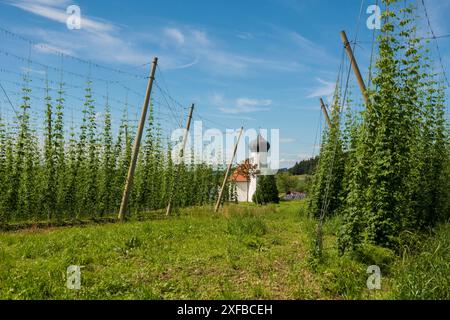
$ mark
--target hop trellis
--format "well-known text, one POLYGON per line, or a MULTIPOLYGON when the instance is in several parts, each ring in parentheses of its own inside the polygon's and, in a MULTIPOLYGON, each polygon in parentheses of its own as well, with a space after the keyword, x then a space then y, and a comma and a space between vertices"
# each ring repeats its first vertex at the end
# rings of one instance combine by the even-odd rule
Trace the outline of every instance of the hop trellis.
MULTIPOLYGON (((365 110, 360 114, 348 113, 345 128, 341 130, 341 114, 335 111, 343 109, 344 103, 349 108, 351 101, 334 100, 332 127, 325 132, 318 170, 315 175, 315 181, 309 207, 311 214, 322 219, 333 215, 342 214, 344 218, 339 240, 341 253, 367 242, 397 249, 402 232, 424 230, 448 219, 449 207, 449 160, 448 132, 445 119, 445 82, 435 73, 426 40, 417 36, 416 6, 402 6, 394 0, 385 0, 387 9, 384 14, 384 24, 378 40, 378 56, 373 77, 373 87, 368 90, 369 98, 365 110)), ((338 87, 335 95, 339 97, 340 91, 338 87)))
MULTIPOLYGON (((44 63, 37 60, 44 57, 29 43, 29 53, 27 57, 1 49, 0 53, 5 57, 6 65, 0 67, 2 88, 8 100, 2 101, 0 112, 0 222, 31 220, 35 221, 115 216, 118 212, 131 156, 131 152, 137 124, 137 114, 144 95, 139 93, 148 77, 106 67, 62 54, 54 56, 59 60, 57 64, 44 63), (114 80, 107 80, 107 73, 115 75, 114 80)), ((140 154, 129 210, 131 214, 136 215, 165 208, 177 183, 177 194, 173 196, 173 208, 214 203, 217 196, 217 189, 223 176, 222 169, 217 170, 206 164, 176 164, 172 162, 172 147, 168 138, 171 130, 180 126, 186 109, 172 97, 165 86, 165 82, 157 82, 146 124, 146 131, 140 154)), ((10 32, 9 37, 16 36, 10 32)))

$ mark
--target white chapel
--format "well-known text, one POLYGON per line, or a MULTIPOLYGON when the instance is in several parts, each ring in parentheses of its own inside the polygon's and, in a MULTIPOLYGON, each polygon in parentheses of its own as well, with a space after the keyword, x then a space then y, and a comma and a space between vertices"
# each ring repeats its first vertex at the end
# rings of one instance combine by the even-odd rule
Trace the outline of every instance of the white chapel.
POLYGON ((251 141, 249 144, 250 154, 250 158, 244 161, 244 163, 240 164, 234 172, 231 179, 236 185, 237 199, 240 202, 251 202, 256 189, 259 176, 267 174, 271 172, 268 163, 268 153, 270 149, 270 144, 259 134, 256 140, 251 141))

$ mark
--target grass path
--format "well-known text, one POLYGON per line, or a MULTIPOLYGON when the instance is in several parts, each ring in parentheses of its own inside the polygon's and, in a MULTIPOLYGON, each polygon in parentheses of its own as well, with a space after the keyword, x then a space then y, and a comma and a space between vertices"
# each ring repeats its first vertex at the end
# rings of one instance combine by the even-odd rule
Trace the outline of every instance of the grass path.
POLYGON ((366 265, 346 257, 339 258, 335 249, 335 221, 329 221, 325 227, 325 259, 323 264, 316 264, 308 256, 314 224, 305 214, 299 214, 304 203, 285 203, 278 206, 259 208, 244 206, 226 207, 222 215, 213 215, 209 208, 186 209, 180 217, 165 220, 34 231, 0 234, 0 299, 338 299, 381 298, 389 296, 390 278, 386 277, 383 291, 375 293, 366 290, 366 265), (71 265, 82 266, 82 289, 77 292, 65 288, 66 268, 71 265))

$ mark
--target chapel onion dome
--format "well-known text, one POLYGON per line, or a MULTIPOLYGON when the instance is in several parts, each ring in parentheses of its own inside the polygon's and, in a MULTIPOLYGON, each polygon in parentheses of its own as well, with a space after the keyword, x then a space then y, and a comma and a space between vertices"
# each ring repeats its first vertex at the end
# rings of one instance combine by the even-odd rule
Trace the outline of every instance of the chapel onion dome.
POLYGON ((258 152, 256 153, 263 152, 268 152, 270 149, 270 143, 268 142, 259 134, 256 140, 254 140, 249 143, 249 147, 251 152, 258 152))

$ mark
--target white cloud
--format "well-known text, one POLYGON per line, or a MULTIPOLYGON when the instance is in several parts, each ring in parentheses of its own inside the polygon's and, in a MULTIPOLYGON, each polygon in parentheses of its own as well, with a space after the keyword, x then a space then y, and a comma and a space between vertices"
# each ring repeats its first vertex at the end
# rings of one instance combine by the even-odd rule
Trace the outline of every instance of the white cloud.
MULTIPOLYGON (((135 66, 149 62, 155 54, 160 57, 161 68, 174 70, 189 68, 195 66, 211 75, 230 76, 243 76, 253 72, 261 72, 265 70, 270 70, 282 72, 298 72, 304 69, 304 65, 292 60, 282 58, 278 60, 244 54, 229 49, 225 49, 220 40, 212 38, 206 30, 180 25, 163 26, 159 28, 152 28, 151 32, 130 32, 112 23, 96 17, 90 17, 83 14, 82 6, 82 30, 63 31, 29 28, 28 34, 42 42, 49 48, 53 47, 59 51, 72 55, 94 60, 102 60, 108 62, 130 64, 135 66)), ((67 0, 9 0, 9 4, 22 10, 58 23, 65 24, 67 18, 66 7, 72 3, 67 0)), ((42 52, 50 54, 54 50, 38 49, 42 52)), ((250 37, 249 33, 240 35, 250 37)), ((253 106, 245 106, 251 110, 253 106)))
POLYGON ((306 153, 293 154, 287 153, 283 153, 281 158, 279 162, 283 164, 283 166, 292 166, 297 162, 298 162, 312 158, 313 154, 309 153, 304 152, 306 153))
MULTIPOLYGON (((11 1, 10 4, 25 11, 32 13, 56 22, 66 24, 68 16, 66 12, 66 9, 70 2, 63 0, 17 0, 15 1, 11 1)), ((112 24, 88 17, 82 14, 81 24, 83 29, 92 32, 100 33, 104 32, 112 31, 116 28, 112 24)))
POLYGON ((263 100, 244 98, 240 98, 235 101, 235 107, 229 108, 220 108, 220 111, 224 113, 232 114, 251 113, 255 112, 268 111, 269 109, 268 107, 272 104, 272 100, 263 100))
POLYGON ((254 39, 254 38, 253 34, 252 34, 248 32, 240 32, 235 36, 243 40, 249 40, 254 39))
POLYGON ((326 97, 327 97, 327 101, 330 102, 335 91, 336 85, 334 82, 327 81, 320 78, 316 78, 316 82, 317 80, 321 85, 313 90, 307 97, 309 98, 326 97))
MULTIPOLYGON (((34 28, 26 29, 21 30, 34 38, 39 38, 40 43, 35 45, 35 49, 42 53, 53 54, 57 51, 70 55, 77 56, 82 56, 87 59, 99 59, 110 62, 131 64, 135 65, 150 60, 152 56, 146 54, 142 51, 135 48, 132 43, 120 36, 120 29, 113 24, 99 19, 85 16, 82 11, 82 30, 62 31, 57 31, 49 29, 38 29, 34 28)), ((47 19, 53 21, 65 24, 67 18, 66 7, 70 2, 63 0, 19 0, 17 1, 10 1, 9 4, 22 10, 47 19)))
POLYGON ((38 51, 44 53, 52 54, 56 54, 58 52, 68 55, 73 55, 73 52, 70 50, 65 49, 60 47, 50 45, 43 43, 39 43, 32 46, 38 51))
MULTIPOLYGON (((72 2, 69 0, 34 0, 31 2, 42 4, 44 5, 55 6, 69 5, 72 2)), ((20 0, 23 1, 25 0, 20 0)))
POLYGON ((187 26, 164 27, 149 37, 147 34, 140 36, 143 44, 149 44, 160 49, 160 60, 165 69, 181 69, 194 66, 195 65, 211 74, 230 75, 241 75, 247 68, 249 64, 236 58, 234 54, 220 48, 216 42, 211 39, 205 30, 198 29, 187 26))
POLYGON ((255 56, 247 55, 228 50, 222 48, 220 41, 214 39, 204 30, 194 28, 187 26, 180 26, 163 29, 163 34, 172 41, 167 43, 167 39, 162 39, 155 38, 150 41, 155 45, 162 42, 165 47, 170 50, 170 54, 174 61, 179 61, 166 67, 170 69, 177 69, 174 65, 186 65, 186 62, 181 62, 178 60, 195 60, 200 68, 211 74, 228 75, 244 75, 253 70, 271 70, 285 72, 297 72, 303 70, 304 66, 294 61, 278 60, 267 59, 255 56), (176 46, 172 46, 175 42, 176 46))
POLYGON ((265 100, 252 99, 248 98, 240 98, 236 100, 236 105, 239 107, 245 108, 248 107, 254 107, 261 106, 266 107, 271 105, 273 101, 269 100, 265 99, 265 100))
POLYGON ((222 106, 226 104, 224 96, 222 94, 214 93, 211 98, 211 103, 216 106, 222 106))
POLYGON ((278 27, 274 27, 274 30, 277 35, 277 39, 281 39, 290 45, 294 45, 294 50, 295 54, 299 56, 300 63, 308 65, 314 64, 315 65, 320 65, 322 66, 326 64, 334 65, 340 62, 334 56, 329 54, 326 48, 319 44, 309 39, 303 35, 295 31, 278 27))
POLYGON ((294 61, 283 61, 267 59, 255 57, 237 56, 233 58, 239 61, 249 65, 254 65, 260 68, 270 69, 275 71, 290 72, 298 72, 304 69, 304 65, 294 61))
POLYGON ((126 42, 120 38, 108 33, 93 33, 80 30, 68 32, 55 31, 47 29, 22 29, 21 32, 31 37, 40 38, 40 45, 34 47, 41 53, 54 54, 55 50, 77 57, 82 57, 87 60, 99 60, 114 63, 121 63, 133 65, 137 65, 142 64, 152 59, 152 55, 136 48, 130 43, 126 42))
POLYGON ((257 121, 255 118, 246 116, 238 115, 233 115, 215 114, 205 114, 207 117, 211 117, 223 119, 228 119, 246 121, 257 121))
POLYGON ((295 42, 299 47, 303 49, 309 53, 313 53, 315 54, 320 52, 321 54, 324 50, 319 46, 317 45, 313 42, 302 35, 296 32, 290 32, 290 36, 295 42))
POLYGON ((179 29, 173 28, 166 28, 165 27, 164 32, 167 36, 173 40, 179 45, 181 45, 185 43, 185 38, 183 34, 179 29))
POLYGON ((176 65, 169 67, 174 70, 181 69, 186 69, 191 67, 199 63, 199 59, 197 58, 195 58, 195 60, 191 62, 184 64, 180 65, 176 65))
POLYGON ((229 114, 238 114, 258 112, 264 111, 268 111, 270 106, 272 105, 272 100, 266 99, 256 99, 244 97, 238 98, 234 100, 229 100, 224 98, 223 95, 218 94, 214 94, 211 100, 212 104, 216 106, 222 113, 229 114))
POLYGON ((295 143, 296 141, 296 139, 290 138, 281 138, 280 141, 281 144, 288 144, 295 143))
POLYGON ((34 73, 42 75, 45 75, 45 71, 41 70, 37 70, 32 68, 25 67, 21 67, 21 70, 26 73, 31 72, 29 73, 34 73))
POLYGON ((203 46, 207 46, 210 45, 210 41, 207 36, 205 32, 203 31, 196 30, 192 30, 192 32, 194 39, 196 43, 203 46))

